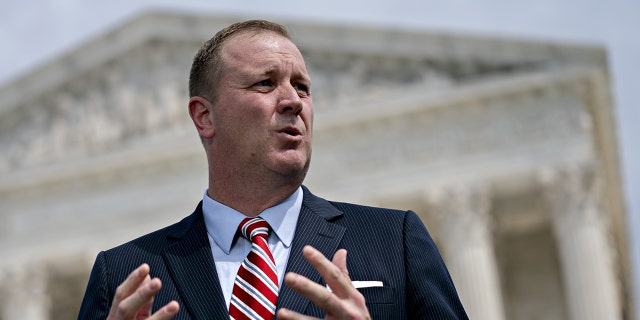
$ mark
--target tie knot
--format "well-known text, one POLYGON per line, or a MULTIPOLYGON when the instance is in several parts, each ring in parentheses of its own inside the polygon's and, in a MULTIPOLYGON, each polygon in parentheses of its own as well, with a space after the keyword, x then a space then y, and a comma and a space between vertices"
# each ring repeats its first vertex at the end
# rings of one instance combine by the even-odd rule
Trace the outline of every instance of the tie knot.
POLYGON ((243 236, 253 242, 254 236, 262 236, 266 241, 268 237, 269 227, 268 223, 263 219, 259 217, 253 218, 246 218, 242 221, 238 227, 238 229, 243 236))

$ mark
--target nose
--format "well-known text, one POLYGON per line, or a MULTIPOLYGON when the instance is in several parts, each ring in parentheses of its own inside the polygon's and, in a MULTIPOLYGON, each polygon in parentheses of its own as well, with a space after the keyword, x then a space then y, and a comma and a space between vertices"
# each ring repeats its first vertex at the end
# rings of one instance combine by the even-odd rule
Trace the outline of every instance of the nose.
POLYGON ((301 112, 303 108, 303 104, 301 99, 297 91, 291 84, 287 84, 279 87, 280 93, 278 101, 277 110, 280 113, 290 113, 297 116, 301 112))

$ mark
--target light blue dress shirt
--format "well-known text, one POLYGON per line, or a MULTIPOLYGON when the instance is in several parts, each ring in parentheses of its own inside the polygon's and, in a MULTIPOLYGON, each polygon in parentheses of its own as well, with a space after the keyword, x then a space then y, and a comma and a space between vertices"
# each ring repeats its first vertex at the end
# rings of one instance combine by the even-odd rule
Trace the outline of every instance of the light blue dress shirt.
MULTIPOLYGON (((215 262, 216 269, 226 304, 228 309, 236 275, 242 262, 248 254, 251 248, 251 242, 240 235, 234 239, 238 225, 247 216, 210 198, 205 190, 202 208, 210 245, 215 262)), ((269 247, 274 257, 280 288, 284 276, 294 234, 302 203, 303 194, 300 186, 294 193, 282 202, 263 211, 258 215, 268 222, 271 229, 268 241, 269 247)))

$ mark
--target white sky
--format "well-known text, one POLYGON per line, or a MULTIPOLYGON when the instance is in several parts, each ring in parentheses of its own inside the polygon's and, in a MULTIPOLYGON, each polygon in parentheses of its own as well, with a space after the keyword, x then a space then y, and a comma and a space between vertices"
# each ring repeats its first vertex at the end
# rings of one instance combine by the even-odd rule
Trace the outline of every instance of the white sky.
MULTIPOLYGON (((232 1, 194 0, 171 1, 133 0, 90 0, 1 0, 0 7, 0 85, 77 46, 86 40, 112 28, 119 22, 147 9, 169 8, 215 14, 230 13, 244 17, 301 20, 331 21, 352 24, 371 24, 394 27, 409 27, 428 30, 450 30, 495 35, 522 36, 545 39, 603 44, 608 48, 612 78, 624 184, 633 253, 636 272, 636 288, 640 288, 640 199, 640 149, 638 142, 640 136, 640 107, 640 35, 640 2, 635 0, 545 0, 531 1, 487 0, 483 1, 463 0, 436 1, 432 0, 340 1, 332 0, 314 1, 232 1)), ((636 304, 640 312, 640 294, 636 294, 636 304)))

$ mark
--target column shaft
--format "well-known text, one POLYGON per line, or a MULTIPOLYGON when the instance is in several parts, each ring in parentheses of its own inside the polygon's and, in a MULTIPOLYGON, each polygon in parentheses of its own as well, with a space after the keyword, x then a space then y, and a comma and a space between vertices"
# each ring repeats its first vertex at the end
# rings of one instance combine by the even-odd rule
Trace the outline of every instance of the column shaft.
POLYGON ((543 180, 545 184, 545 197, 549 205, 556 237, 558 242, 566 292, 571 318, 576 320, 605 319, 621 319, 621 313, 612 255, 613 253, 608 243, 606 216, 599 205, 600 190, 594 168, 590 166, 578 166, 547 173, 543 180))
POLYGON ((492 237, 489 209, 490 198, 486 188, 473 188, 456 187, 427 193, 427 200, 432 208, 441 220, 441 232, 444 236, 442 244, 443 252, 449 269, 463 304, 470 318, 480 320, 499 320, 504 319, 504 309, 500 284, 492 237))
POLYGON ((4 272, 0 286, 2 290, 2 319, 20 319, 43 320, 49 319, 49 301, 46 290, 47 288, 47 280, 46 270, 42 269, 26 267, 23 266, 10 269, 4 272))

